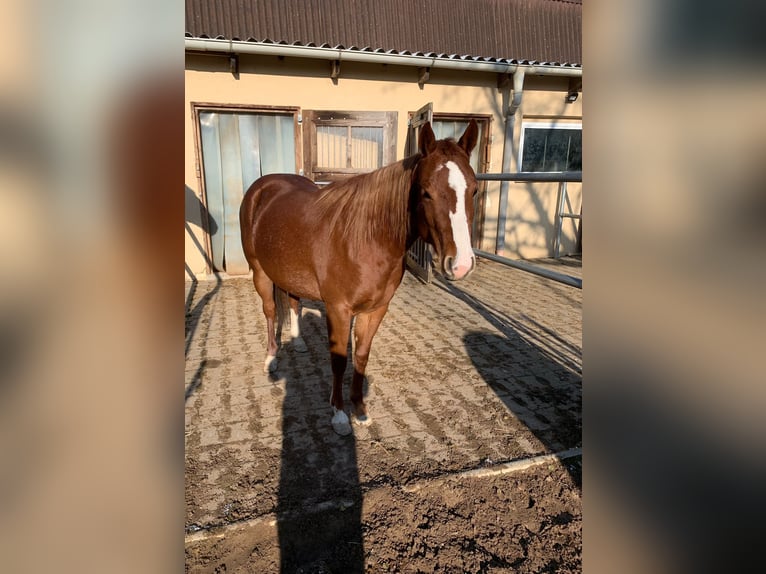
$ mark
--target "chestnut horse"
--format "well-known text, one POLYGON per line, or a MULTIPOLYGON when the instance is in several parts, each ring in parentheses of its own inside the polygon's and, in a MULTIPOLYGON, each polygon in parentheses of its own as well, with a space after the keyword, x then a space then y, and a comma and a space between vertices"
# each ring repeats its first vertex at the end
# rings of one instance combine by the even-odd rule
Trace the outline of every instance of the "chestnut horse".
POLYGON ((333 429, 342 436, 351 433, 350 421, 344 410, 342 382, 347 363, 347 350, 352 317, 356 317, 354 328, 354 370, 350 395, 355 419, 363 424, 369 421, 363 397, 363 382, 372 340, 402 279, 407 251, 418 236, 435 248, 437 265, 448 280, 464 279, 476 266, 470 239, 477 183, 468 159, 478 138, 478 125, 472 120, 459 140, 437 140, 429 123, 421 127, 418 139, 418 154, 376 170, 320 189, 309 178, 289 174, 273 174, 259 178, 246 192, 240 210, 243 249, 252 271, 255 288, 261 298, 267 323, 268 341, 264 371, 276 371, 277 297, 280 291, 290 294, 291 331, 297 350, 305 350, 298 327, 299 298, 325 302, 333 378, 331 400, 333 429))

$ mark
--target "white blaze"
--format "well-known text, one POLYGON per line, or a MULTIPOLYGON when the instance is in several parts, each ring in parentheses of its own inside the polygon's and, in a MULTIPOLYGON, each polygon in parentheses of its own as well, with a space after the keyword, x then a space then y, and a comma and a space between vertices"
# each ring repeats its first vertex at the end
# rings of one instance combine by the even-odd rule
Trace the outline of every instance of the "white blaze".
POLYGON ((473 255, 470 239, 470 235, 465 207, 465 196, 467 185, 464 175, 458 166, 453 161, 449 161, 445 164, 449 171, 448 180, 449 186, 455 191, 457 202, 455 212, 450 211, 449 216, 452 228, 453 238, 457 248, 457 255, 454 262, 455 266, 470 266, 473 255))

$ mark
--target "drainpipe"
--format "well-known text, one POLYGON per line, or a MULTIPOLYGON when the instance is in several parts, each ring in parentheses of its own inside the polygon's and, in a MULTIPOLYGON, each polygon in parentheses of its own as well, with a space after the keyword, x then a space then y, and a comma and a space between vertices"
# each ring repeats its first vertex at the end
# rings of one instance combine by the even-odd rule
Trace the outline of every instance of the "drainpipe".
MULTIPOLYGON (((505 138, 503 152, 501 172, 508 174, 511 170, 511 163, 514 156, 514 139, 515 115, 521 104, 525 71, 523 67, 518 67, 513 74, 513 86, 509 106, 506 113, 505 124, 505 138)), ((501 181, 497 223, 496 254, 503 256, 505 243, 505 231, 508 197, 509 181, 501 181)))

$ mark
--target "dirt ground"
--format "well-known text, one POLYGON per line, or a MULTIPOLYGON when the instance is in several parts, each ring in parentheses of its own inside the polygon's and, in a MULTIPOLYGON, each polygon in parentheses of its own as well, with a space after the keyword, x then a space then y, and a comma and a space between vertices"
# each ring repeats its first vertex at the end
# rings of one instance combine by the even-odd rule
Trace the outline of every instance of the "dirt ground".
MULTIPOLYGON (((357 426, 349 437, 336 436, 329 424, 330 366, 321 304, 306 303, 301 322, 309 352, 297 354, 285 337, 276 376, 261 373, 265 337, 259 303, 246 278, 187 285, 186 477, 186 571, 195 573, 246 572, 346 573, 383 572, 580 572, 581 568, 581 459, 576 449, 581 446, 581 291, 484 261, 473 275, 458 286, 439 283, 423 285, 407 275, 373 344, 366 391, 373 424, 357 426), (563 461, 552 457, 526 469, 493 474, 509 462, 569 451, 563 461)), ((565 270, 577 275, 577 261, 565 270)))
MULTIPOLYGON (((582 551, 580 483, 580 462, 578 458, 564 463, 549 464, 510 475, 480 478, 424 479, 415 493, 397 487, 385 486, 366 491, 360 512, 355 506, 318 509, 306 514, 298 513, 285 518, 287 536, 293 538, 288 559, 281 565, 284 571, 310 573, 381 572, 505 572, 536 573, 580 572, 582 551)), ((277 527, 272 518, 225 533, 225 538, 208 539, 190 544, 187 551, 187 572, 280 572, 280 544, 276 535, 277 527)))

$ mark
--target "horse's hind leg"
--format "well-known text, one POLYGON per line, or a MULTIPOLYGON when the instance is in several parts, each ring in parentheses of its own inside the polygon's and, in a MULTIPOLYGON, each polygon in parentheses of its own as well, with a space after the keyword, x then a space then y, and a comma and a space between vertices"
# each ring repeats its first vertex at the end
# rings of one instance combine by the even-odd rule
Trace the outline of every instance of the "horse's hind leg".
POLYGON ((290 331, 293 348, 298 352, 304 352, 308 350, 303 339, 301 336, 300 325, 301 308, 300 299, 290 293, 290 331))
POLYGON ((370 423, 363 397, 363 384, 372 341, 383 318, 389 306, 385 305, 368 313, 357 314, 354 329, 354 372, 352 381, 350 398, 354 406, 354 415, 358 423, 365 424, 370 423))
POLYGON ((351 433, 351 427, 348 417, 344 411, 344 404, 342 390, 342 383, 347 363, 348 343, 349 339, 351 315, 350 311, 339 307, 327 305, 327 316, 328 336, 330 345, 331 361, 333 376, 333 384, 330 402, 333 409, 332 426, 335 432, 344 436, 351 433))
POLYGON ((274 284, 263 271, 258 264, 252 265, 253 271, 253 280, 255 288, 262 300, 263 310, 267 323, 267 334, 268 338, 267 347, 267 352, 264 364, 264 372, 272 372, 276 371, 277 365, 276 355, 278 347, 275 334, 276 316, 276 304, 274 296, 274 284))

